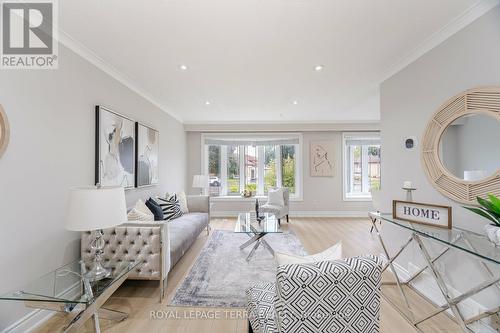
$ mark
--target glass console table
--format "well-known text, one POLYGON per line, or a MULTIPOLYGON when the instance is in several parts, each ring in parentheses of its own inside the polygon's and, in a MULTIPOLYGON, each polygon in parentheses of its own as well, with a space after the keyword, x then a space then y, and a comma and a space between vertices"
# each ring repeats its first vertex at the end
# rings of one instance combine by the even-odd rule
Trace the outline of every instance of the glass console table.
POLYGON ((496 247, 484 236, 468 231, 456 228, 446 229, 404 221, 393 218, 391 214, 370 213, 372 228, 376 231, 385 255, 388 261, 383 268, 383 272, 390 267, 395 279, 394 283, 387 282, 383 284, 396 284, 410 315, 406 317, 416 329, 420 331, 418 325, 446 311, 451 310, 455 321, 463 332, 472 332, 468 326, 473 323, 487 317, 499 314, 500 308, 500 300, 495 308, 484 311, 470 318, 465 318, 458 306, 459 303, 490 287, 495 286, 500 289, 499 280, 500 248, 496 247), (480 282, 459 295, 451 295, 448 284, 437 266, 438 262, 451 249, 456 250, 469 257, 478 260, 485 273, 488 277, 486 281, 480 282), (444 298, 445 304, 435 308, 432 312, 418 319, 415 318, 403 286, 413 289, 412 282, 425 271, 429 272, 436 282, 440 292, 444 298), (425 261, 426 265, 415 272, 408 278, 403 281, 394 266, 394 260, 412 243, 416 244, 425 261), (381 235, 380 223, 388 223, 394 226, 407 230, 410 234, 401 247, 391 257, 381 235), (429 243, 439 243, 440 251, 436 253, 430 248, 429 243))
POLYGON ((111 276, 96 282, 91 282, 83 277, 91 263, 80 261, 75 261, 41 277, 15 291, 0 295, 0 300, 21 301, 28 307, 62 312, 66 313, 69 323, 63 332, 76 332, 88 319, 93 318, 95 332, 100 332, 99 317, 119 321, 126 319, 129 314, 104 308, 102 306, 113 293, 127 278, 130 273, 140 262, 119 262, 115 264, 103 263, 104 267, 111 269, 111 276))

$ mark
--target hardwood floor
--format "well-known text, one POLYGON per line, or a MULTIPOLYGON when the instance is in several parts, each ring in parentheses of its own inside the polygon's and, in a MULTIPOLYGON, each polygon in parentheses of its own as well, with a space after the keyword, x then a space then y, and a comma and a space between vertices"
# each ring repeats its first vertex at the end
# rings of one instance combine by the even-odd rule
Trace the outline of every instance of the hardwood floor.
MULTIPOLYGON (((128 319, 119 323, 101 319, 101 332, 134 332, 151 333, 161 332, 196 333, 202 332, 215 333, 236 332, 240 333, 247 332, 247 322, 243 317, 243 312, 238 310, 230 312, 226 309, 219 309, 171 307, 167 305, 171 297, 173 297, 176 289, 196 259, 207 239, 206 233, 202 233, 195 243, 176 266, 170 271, 166 293, 166 298, 160 305, 157 282, 139 281, 127 281, 108 301, 104 307, 126 312, 130 314, 128 319), (165 319, 150 319, 151 312, 176 317, 165 319), (220 315, 220 318, 206 318, 210 314, 220 315), (194 311, 203 311, 198 314, 194 311)), ((349 218, 292 218, 290 224, 282 223, 283 228, 293 230, 301 241, 305 249, 310 253, 320 252, 339 241, 343 242, 343 253, 345 257, 369 253, 378 254, 382 253, 375 235, 370 233, 370 224, 368 220, 349 218)), ((381 333, 411 333, 416 331, 400 314, 397 310, 382 298, 381 309, 381 333)), ((447 317, 443 316, 433 322, 437 325, 427 326, 425 332, 458 332, 455 325, 447 317)), ((57 314, 36 331, 45 333, 62 331, 65 322, 61 314, 57 314)), ((233 230, 235 221, 230 219, 212 219, 212 229, 220 229, 233 230)), ((88 320, 82 332, 92 332, 92 320, 88 320)), ((414 306, 426 310, 428 305, 423 304, 415 297, 414 306)))

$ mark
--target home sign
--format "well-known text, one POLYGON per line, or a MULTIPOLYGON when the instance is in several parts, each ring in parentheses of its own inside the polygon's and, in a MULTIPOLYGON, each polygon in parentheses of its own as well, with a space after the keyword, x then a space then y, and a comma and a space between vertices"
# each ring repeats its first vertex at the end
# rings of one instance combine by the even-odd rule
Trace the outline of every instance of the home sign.
POLYGON ((393 218, 410 222, 423 224, 438 227, 451 229, 452 224, 452 208, 448 206, 444 206, 420 203, 394 200, 393 203, 393 218))

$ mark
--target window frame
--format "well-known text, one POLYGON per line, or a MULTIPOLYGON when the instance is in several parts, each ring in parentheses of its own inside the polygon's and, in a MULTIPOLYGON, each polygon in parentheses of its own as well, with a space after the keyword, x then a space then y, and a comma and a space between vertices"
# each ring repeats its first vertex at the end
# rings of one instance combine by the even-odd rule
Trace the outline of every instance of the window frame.
MULTIPOLYGON (((201 174, 208 175, 208 147, 210 146, 205 144, 206 139, 219 139, 238 138, 250 136, 263 137, 271 139, 276 139, 284 137, 298 139, 298 144, 294 144, 295 148, 295 193, 290 194, 290 201, 303 201, 303 137, 302 133, 201 133, 200 143, 201 145, 201 174)), ((228 195, 213 196, 210 200, 221 201, 244 201, 253 200, 256 198, 267 198, 267 193, 260 193, 253 198, 244 198, 240 196, 228 195)), ((246 145, 240 145, 239 154, 240 166, 240 191, 244 190, 245 180, 245 174, 241 172, 245 170, 245 149, 241 149, 246 145)), ((258 168, 259 176, 261 172, 263 177, 257 179, 262 179, 262 190, 264 187, 264 168, 265 158, 258 158, 258 168)), ((277 184, 281 177, 281 158, 276 158, 277 176, 277 184)), ((227 149, 221 149, 221 164, 220 166, 222 179, 222 170, 228 166, 222 163, 227 157, 222 157, 222 150, 227 153, 227 149)), ((264 144, 257 149, 257 155, 264 155, 264 144)), ((221 193, 227 194, 222 187, 222 184, 226 184, 227 191, 227 180, 221 180, 221 193)), ((207 188, 202 191, 207 196, 209 189, 207 188)), ((281 155, 281 148, 279 152, 281 155)), ((260 188, 258 183, 258 190, 260 188)))
MULTIPOLYGON (((381 131, 370 131, 368 132, 342 132, 342 176, 343 190, 342 188, 343 196, 343 201, 368 202, 372 202, 372 197, 370 192, 369 195, 352 196, 348 196, 348 177, 351 169, 346 165, 350 160, 347 155, 350 151, 347 148, 346 142, 348 137, 371 138, 376 136, 381 140, 381 131)), ((368 180, 362 178, 362 187, 365 181, 368 181, 369 185, 369 178, 368 180)), ((380 150, 381 148, 381 142, 380 144, 380 150)), ((367 175, 368 178, 368 172, 367 175)))

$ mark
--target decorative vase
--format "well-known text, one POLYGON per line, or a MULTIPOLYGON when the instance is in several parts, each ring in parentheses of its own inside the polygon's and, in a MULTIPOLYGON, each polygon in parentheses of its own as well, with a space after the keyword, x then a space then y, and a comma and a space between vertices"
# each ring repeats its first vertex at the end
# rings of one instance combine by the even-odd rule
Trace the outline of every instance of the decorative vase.
POLYGON ((487 224, 489 225, 485 225, 484 229, 486 234, 488 238, 496 247, 500 247, 500 227, 497 226, 492 224, 487 224))

